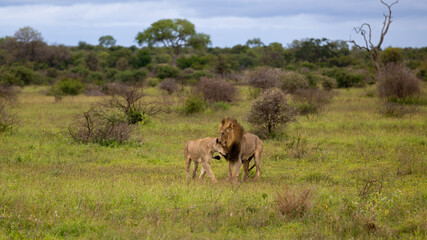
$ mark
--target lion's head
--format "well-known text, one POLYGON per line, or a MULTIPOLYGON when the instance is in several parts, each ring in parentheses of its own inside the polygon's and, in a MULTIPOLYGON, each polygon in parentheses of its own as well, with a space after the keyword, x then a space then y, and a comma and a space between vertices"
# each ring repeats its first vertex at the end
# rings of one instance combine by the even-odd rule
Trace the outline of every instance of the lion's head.
POLYGON ((244 133, 244 129, 235 119, 231 118, 224 118, 219 126, 219 135, 218 139, 221 144, 225 147, 228 152, 232 149, 233 145, 238 145, 242 139, 244 133))

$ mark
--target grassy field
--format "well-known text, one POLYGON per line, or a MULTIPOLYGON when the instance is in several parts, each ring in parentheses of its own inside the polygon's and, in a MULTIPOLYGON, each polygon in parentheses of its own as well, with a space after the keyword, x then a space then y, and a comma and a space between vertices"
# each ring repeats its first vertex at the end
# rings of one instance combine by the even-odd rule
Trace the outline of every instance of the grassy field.
MULTIPOLYGON (((318 116, 300 117, 287 127, 283 136, 264 141, 261 176, 258 182, 249 181, 233 184, 227 181, 227 163, 224 159, 212 162, 212 169, 219 182, 211 185, 209 177, 198 183, 186 183, 183 150, 187 140, 217 135, 217 128, 222 118, 229 116, 237 118, 248 131, 252 127, 245 121, 251 103, 247 96, 249 90, 240 86, 240 100, 225 111, 213 111, 187 116, 174 112, 161 114, 145 126, 138 126, 131 142, 123 145, 107 147, 96 144, 79 144, 70 139, 65 133, 74 116, 88 109, 92 103, 102 101, 102 97, 77 96, 64 98, 62 102, 55 103, 53 98, 42 94, 43 87, 25 87, 19 95, 19 104, 13 107, 20 121, 13 130, 0 134, 0 239, 256 239, 350 239, 383 238, 426 239, 427 232, 427 106, 419 106, 416 112, 401 118, 389 118, 378 113, 379 100, 368 96, 363 89, 337 90, 337 94, 324 113, 318 116), (298 208, 290 214, 282 214, 278 194, 286 198, 298 208), (298 197, 307 192, 306 198, 298 197)), ((148 96, 154 98, 161 93, 156 89, 147 89, 148 96)))

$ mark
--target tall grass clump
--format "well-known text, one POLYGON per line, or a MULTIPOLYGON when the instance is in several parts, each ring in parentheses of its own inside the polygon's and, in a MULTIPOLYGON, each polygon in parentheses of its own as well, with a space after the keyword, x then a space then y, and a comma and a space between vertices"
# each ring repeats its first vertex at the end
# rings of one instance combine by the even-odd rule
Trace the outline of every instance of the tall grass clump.
POLYGON ((281 193, 277 192, 277 196, 276 201, 278 209, 283 216, 287 217, 292 219, 304 216, 312 207, 312 203, 313 195, 312 190, 307 188, 299 190, 292 190, 287 188, 281 193))

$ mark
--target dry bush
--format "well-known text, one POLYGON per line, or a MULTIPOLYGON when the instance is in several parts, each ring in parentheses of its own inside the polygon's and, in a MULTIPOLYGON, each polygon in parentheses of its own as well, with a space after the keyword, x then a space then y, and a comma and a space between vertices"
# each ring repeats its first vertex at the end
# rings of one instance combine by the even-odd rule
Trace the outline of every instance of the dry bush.
POLYGON ((166 91, 170 95, 178 90, 178 86, 175 79, 171 78, 166 78, 159 84, 159 88, 166 91))
POLYGON ((201 93, 206 101, 213 102, 220 102, 218 101, 227 102, 233 102, 235 99, 237 91, 234 85, 223 80, 214 79, 210 79, 205 77, 201 79, 201 81, 197 84, 196 88, 196 92, 200 94, 201 93))
POLYGON ((15 87, 7 84, 1 84, 1 81, 0 84, 0 100, 5 101, 3 102, 11 104, 17 101, 17 95, 19 91, 18 88, 15 87))
POLYGON ((18 90, 12 86, 4 84, 0 84, 0 132, 3 132, 13 127, 16 123, 16 117, 15 115, 10 113, 9 109, 10 105, 13 105, 17 100, 17 96, 18 90))
POLYGON ((10 113, 9 111, 6 103, 0 99, 0 132, 3 132, 13 127, 13 126, 16 122, 16 117, 15 115, 10 113))
POLYGON ((248 117, 248 121, 261 131, 260 134, 267 134, 271 136, 272 134, 278 127, 286 125, 289 122, 294 120, 294 112, 292 108, 288 105, 286 98, 284 94, 280 89, 276 88, 272 88, 266 90, 261 93, 260 97, 256 99, 252 106, 248 117))
POLYGON ((98 143, 102 145, 109 145, 115 143, 123 143, 129 140, 133 128, 129 126, 127 116, 113 108, 105 108, 98 106, 97 107, 93 107, 88 111, 81 115, 77 115, 68 128, 68 133, 75 141, 83 143, 98 143))
POLYGON ((118 109, 124 113, 128 116, 129 123, 133 124, 138 122, 142 122, 148 118, 156 115, 161 112, 162 112, 163 108, 162 109, 163 104, 157 101, 150 101, 152 102, 142 101, 142 99, 144 96, 142 85, 138 84, 132 84, 114 83, 109 85, 108 86, 107 93, 110 97, 107 102, 102 104, 105 108, 114 108, 118 109))
POLYGON ((254 87, 265 89, 276 87, 280 87, 281 85, 281 81, 280 83, 281 76, 284 72, 280 69, 276 68, 264 67, 258 67, 253 70, 252 70, 245 72, 244 80, 250 85, 254 87))
POLYGON ((380 98, 390 101, 391 100, 404 100, 408 98, 416 98, 420 96, 421 90, 420 81, 410 70, 410 69, 400 64, 390 63, 381 68, 377 76, 377 87, 380 98))
POLYGON ((281 87, 284 92, 289 93, 293 93, 299 89, 307 89, 309 86, 309 81, 306 76, 297 72, 291 71, 289 72, 283 73, 280 78, 281 82, 281 87))
POLYGON ((304 216, 312 207, 312 201, 313 197, 312 190, 307 188, 302 189, 298 190, 292 190, 287 187, 281 195, 278 191, 276 201, 278 208, 282 215, 291 218, 295 218, 304 216))
POLYGON ((318 114, 324 111, 326 104, 330 103, 333 97, 334 96, 332 92, 320 89, 314 88, 308 89, 299 89, 295 92, 293 96, 296 103, 296 107, 299 114, 303 115, 314 114, 318 114))

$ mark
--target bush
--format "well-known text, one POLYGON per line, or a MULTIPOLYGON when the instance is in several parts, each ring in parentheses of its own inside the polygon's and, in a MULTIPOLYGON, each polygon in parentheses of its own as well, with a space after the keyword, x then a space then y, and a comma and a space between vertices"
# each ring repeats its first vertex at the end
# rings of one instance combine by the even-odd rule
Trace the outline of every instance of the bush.
POLYGON ((271 136, 272 134, 278 127, 286 125, 289 122, 294 120, 294 112, 292 108, 288 105, 286 98, 284 94, 280 89, 276 88, 268 89, 261 93, 260 97, 256 99, 252 106, 249 114, 248 121, 261 131, 261 133, 266 133, 271 136))
POLYGON ((215 80, 207 78, 202 78, 202 79, 197 86, 196 89, 197 92, 202 94, 205 100, 211 102, 217 102, 221 101, 226 102, 230 102, 234 101, 235 97, 237 91, 234 85, 226 82, 222 80, 215 80))
POLYGON ((113 108, 117 109, 127 116, 129 124, 134 124, 140 122, 146 122, 148 119, 148 117, 154 116, 162 111, 162 105, 156 101, 148 102, 143 102, 142 99, 144 95, 142 86, 135 84, 132 85, 120 83, 114 83, 107 85, 106 93, 111 97, 102 105, 106 108, 113 108))
POLYGON ((176 91, 178 87, 176 83, 176 80, 171 78, 166 78, 168 79, 164 79, 159 85, 159 88, 166 91, 169 95, 175 92, 176 91))
POLYGON ((157 78, 147 78, 146 81, 147 81, 149 86, 152 87, 156 87, 161 81, 161 79, 157 78))
POLYGON ((400 48, 387 47, 382 53, 381 51, 380 57, 381 63, 384 65, 386 65, 390 63, 398 64, 402 63, 403 60, 402 49, 400 48))
POLYGON ((78 95, 83 92, 84 88, 84 85, 80 81, 76 79, 65 78, 56 83, 57 86, 64 95, 70 95, 74 96, 78 95))
POLYGON ((147 74, 144 70, 128 70, 126 71, 121 71, 117 72, 114 76, 115 80, 119 81, 123 83, 142 83, 145 78, 147 74))
POLYGON ((99 72, 90 72, 86 79, 88 83, 89 82, 91 83, 102 84, 100 83, 104 82, 105 77, 104 74, 103 74, 99 72))
POLYGON ((15 123, 15 116, 12 114, 10 114, 7 108, 5 101, 0 98, 0 133, 5 131, 11 128, 15 123))
POLYGON ((32 70, 26 67, 22 66, 17 66, 19 67, 14 67, 9 70, 10 74, 8 77, 10 84, 15 85, 22 86, 32 84, 42 84, 47 82, 47 79, 40 74, 35 72, 32 70))
POLYGON ((296 108, 299 114, 303 115, 314 114, 318 114, 323 111, 326 104, 330 103, 333 97, 333 94, 324 90, 313 88, 308 89, 298 89, 294 94, 294 98, 296 102, 296 108))
POLYGON ((280 79, 281 81, 281 87, 284 92, 289 93, 293 93, 298 89, 305 89, 309 87, 309 82, 306 76, 302 74, 295 72, 291 71, 283 74, 282 74, 280 79))
POLYGON ((420 81, 408 68, 404 66, 399 64, 390 63, 385 66, 381 68, 377 76, 376 75, 377 82, 377 86, 379 97, 385 100, 389 101, 393 101, 404 100, 410 98, 418 98, 421 92, 420 81))
POLYGON ((88 111, 81 115, 77 115, 68 128, 68 133, 75 141, 83 143, 97 143, 103 145, 111 145, 128 141, 132 132, 132 128, 128 124, 128 120, 127 116, 117 109, 113 108, 106 108, 98 106, 97 107, 93 107, 88 111))
POLYGON ((364 80, 364 76, 362 74, 358 74, 352 73, 348 71, 337 68, 331 68, 333 69, 326 70, 323 74, 327 76, 336 79, 338 88, 361 87, 365 84, 364 80))
POLYGON ((193 95, 189 95, 185 102, 184 106, 182 110, 183 113, 189 115, 187 114, 192 114, 204 111, 206 109, 207 105, 203 98, 203 96, 201 95, 191 94, 193 95))
POLYGON ((171 78, 175 78, 179 77, 180 72, 179 69, 176 68, 169 65, 163 64, 157 66, 156 75, 156 77, 162 79, 171 78))
POLYGON ((331 91, 333 89, 337 87, 337 81, 333 78, 321 75, 318 75, 318 80, 320 83, 323 89, 327 91, 331 91))
POLYGON ((283 72, 282 70, 277 68, 262 67, 258 67, 253 70, 247 71, 245 74, 244 78, 246 82, 250 85, 254 87, 265 89, 271 88, 274 87, 280 87, 281 83, 280 84, 280 79, 283 72))

